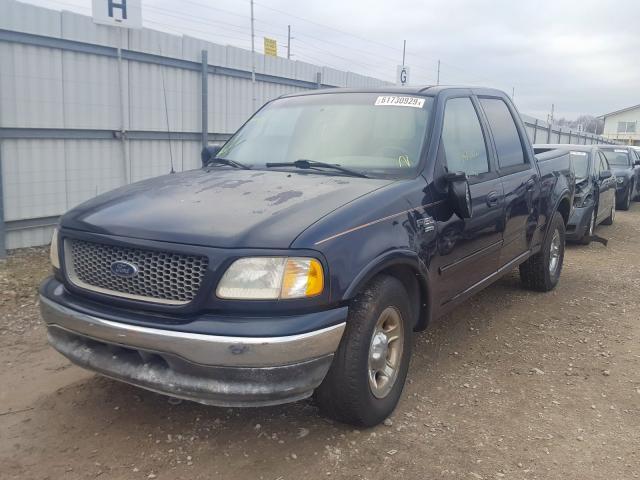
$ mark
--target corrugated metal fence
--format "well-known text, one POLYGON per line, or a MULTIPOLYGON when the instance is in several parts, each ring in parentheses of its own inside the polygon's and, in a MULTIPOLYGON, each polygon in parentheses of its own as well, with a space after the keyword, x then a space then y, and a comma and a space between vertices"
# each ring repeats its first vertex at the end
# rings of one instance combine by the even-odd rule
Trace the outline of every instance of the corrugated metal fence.
MULTIPOLYGON (((186 36, 180 37, 148 29, 129 31, 94 24, 90 17, 69 12, 58 12, 10 0, 0 0, 0 219, 0 257, 6 249, 46 244, 59 215, 80 202, 121 185, 169 172, 172 163, 177 172, 199 167, 201 145, 208 141, 225 139, 243 123, 255 109, 267 101, 283 94, 324 87, 375 87, 389 84, 378 79, 301 62, 256 54, 256 83, 254 91, 251 80, 251 52, 231 46, 223 46, 186 36)), ((567 131, 558 131, 535 119, 526 119, 531 140, 540 142, 577 143, 596 143, 604 140, 567 131)))

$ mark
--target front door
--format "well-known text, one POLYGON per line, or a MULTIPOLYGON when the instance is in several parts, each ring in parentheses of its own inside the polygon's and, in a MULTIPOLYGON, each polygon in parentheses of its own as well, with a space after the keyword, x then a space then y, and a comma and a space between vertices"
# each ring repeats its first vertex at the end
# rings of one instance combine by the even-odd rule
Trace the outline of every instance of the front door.
POLYGON ((438 257, 435 261, 440 278, 437 284, 442 305, 472 287, 496 271, 499 252, 502 241, 503 209, 503 192, 501 182, 496 172, 488 149, 487 134, 481 123, 474 103, 471 97, 448 98, 445 105, 443 127, 438 154, 438 161, 444 165, 449 172, 465 172, 469 180, 474 214, 468 219, 462 219, 454 214, 438 223, 438 257))
POLYGON ((610 216, 612 209, 615 209, 616 176, 612 174, 611 177, 603 179, 600 176, 600 172, 605 171, 612 172, 606 158, 602 152, 598 151, 595 159, 594 160, 594 180, 596 183, 598 190, 598 204, 597 219, 596 223, 598 224, 610 216))

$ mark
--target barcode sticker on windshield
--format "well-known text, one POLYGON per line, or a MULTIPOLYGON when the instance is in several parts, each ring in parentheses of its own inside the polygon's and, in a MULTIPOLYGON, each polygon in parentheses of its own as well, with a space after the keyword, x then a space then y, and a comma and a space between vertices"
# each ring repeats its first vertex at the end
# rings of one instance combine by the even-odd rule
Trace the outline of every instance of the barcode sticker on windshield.
POLYGON ((587 156, 587 153, 585 152, 575 151, 571 151, 570 153, 571 155, 580 156, 587 156))
POLYGON ((619 149, 615 149, 614 152, 617 153, 627 153, 627 151, 625 150, 619 149))
POLYGON ((375 106, 401 106, 418 108, 422 108, 424 104, 425 100, 424 98, 405 96, 378 96, 375 102, 375 106))

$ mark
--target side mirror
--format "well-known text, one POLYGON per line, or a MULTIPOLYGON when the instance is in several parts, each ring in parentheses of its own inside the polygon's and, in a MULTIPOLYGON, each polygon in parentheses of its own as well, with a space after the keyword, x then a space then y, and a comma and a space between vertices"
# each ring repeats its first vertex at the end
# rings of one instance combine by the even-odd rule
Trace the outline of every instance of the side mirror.
POLYGON ((599 177, 602 180, 613 177, 612 176, 612 172, 609 170, 604 170, 600 172, 599 177))
POLYGON ((450 205, 456 214, 461 218, 471 218, 473 213, 470 188, 466 174, 464 172, 446 173, 445 179, 448 185, 448 200, 450 205))
POLYGON ((633 166, 640 166, 640 160, 635 160, 633 164, 635 165, 633 166))
POLYGON ((201 158, 202 166, 206 166, 209 160, 215 157, 219 153, 222 148, 222 145, 218 144, 208 146, 204 147, 201 152, 201 158))

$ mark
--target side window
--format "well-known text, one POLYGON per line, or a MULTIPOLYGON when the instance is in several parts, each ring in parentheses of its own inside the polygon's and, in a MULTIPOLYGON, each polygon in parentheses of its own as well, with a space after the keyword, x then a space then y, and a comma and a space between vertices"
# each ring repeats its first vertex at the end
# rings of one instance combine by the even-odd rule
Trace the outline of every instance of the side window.
POLYGON ((445 159, 447 167, 450 172, 463 171, 469 176, 475 176, 489 172, 489 166, 487 149, 479 118, 470 98, 455 98, 447 101, 445 108, 443 127, 440 147, 441 153, 445 159))
POLYGON ((488 120, 495 143, 498 157, 498 163, 500 168, 506 168, 525 164, 526 157, 523 149, 522 142, 512 115, 508 107, 504 101, 500 99, 486 98, 479 98, 488 120))

